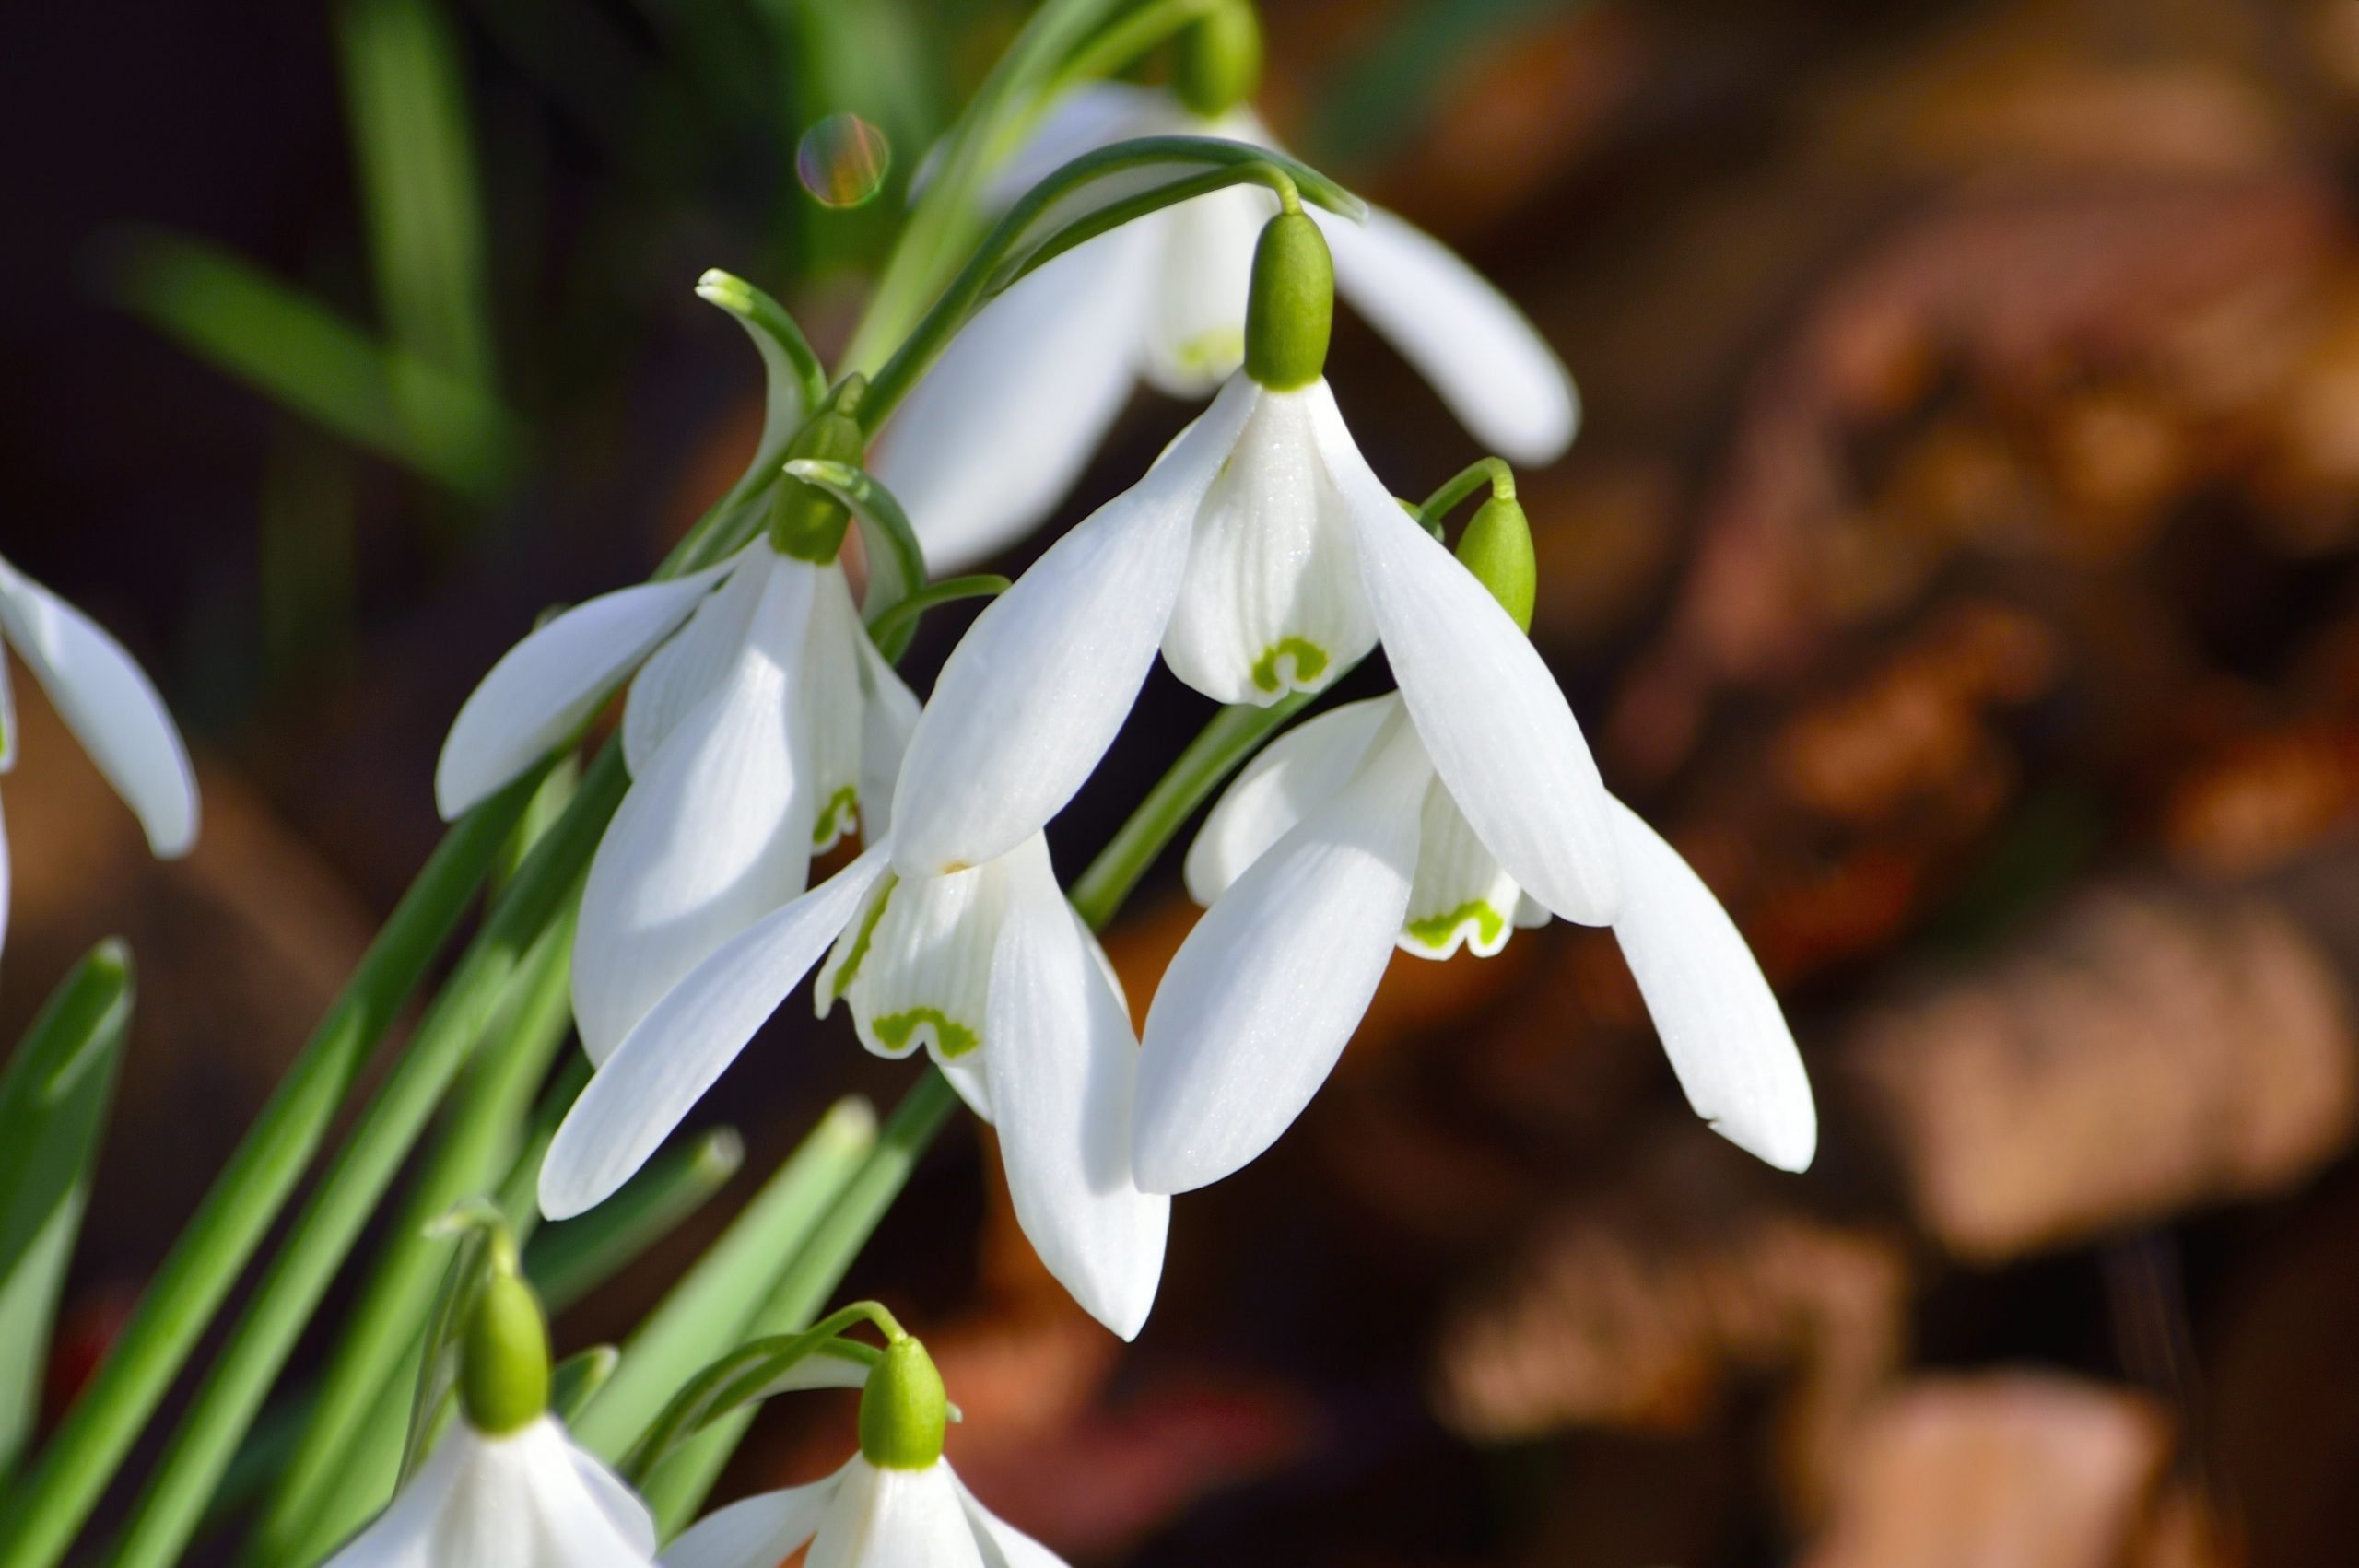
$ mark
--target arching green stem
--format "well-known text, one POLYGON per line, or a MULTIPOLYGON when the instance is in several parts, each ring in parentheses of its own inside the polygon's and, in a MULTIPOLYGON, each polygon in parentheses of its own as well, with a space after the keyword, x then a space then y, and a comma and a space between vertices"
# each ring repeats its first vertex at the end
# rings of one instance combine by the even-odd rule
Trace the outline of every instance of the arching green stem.
POLYGON ((1516 481, 1511 466, 1504 460, 1495 456, 1483 458, 1459 473, 1432 493, 1416 509, 1420 521, 1438 540, 1443 538, 1442 521, 1449 511, 1487 483, 1496 500, 1516 499, 1516 481))

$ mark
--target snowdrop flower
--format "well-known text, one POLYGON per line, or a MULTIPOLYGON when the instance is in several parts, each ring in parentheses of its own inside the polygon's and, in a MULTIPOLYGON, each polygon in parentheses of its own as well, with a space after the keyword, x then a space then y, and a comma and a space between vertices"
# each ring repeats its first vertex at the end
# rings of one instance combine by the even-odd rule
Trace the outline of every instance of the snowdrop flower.
POLYGON ((496 1272, 487 1283, 462 1349, 461 1416, 381 1516, 328 1562, 327 1568, 652 1568, 657 1534, 651 1515, 627 1486, 593 1457, 574 1445, 546 1408, 549 1375, 546 1327, 538 1303, 512 1270, 496 1272))
MULTIPOLYGON (((1550 911, 1528 896, 1504 845, 1469 812, 1404 673, 1402 693, 1337 708, 1273 743, 1230 786, 1191 848, 1185 869, 1190 894, 1210 908, 1176 954, 1149 1011, 1133 1132, 1135 1178, 1147 1191, 1181 1192, 1221 1178, 1258 1156, 1293 1122, 1332 1070, 1371 1000, 1393 949, 1444 959, 1466 945, 1485 957, 1501 951, 1517 926, 1544 923, 1550 911)), ((1815 1111, 1798 1052, 1776 999, 1730 918, 1687 864, 1625 805, 1609 802, 1624 897, 1613 924, 1691 1104, 1725 1137, 1783 1170, 1806 1168, 1815 1147, 1815 1111)), ((1481 510, 1461 548, 1485 573, 1460 572, 1466 584, 1496 583, 1509 617, 1528 624, 1532 578, 1530 546, 1520 511, 1495 500, 1481 510)), ((1530 826, 1545 831, 1537 801, 1528 802, 1530 826)))
POLYGON ((856 828, 879 834, 901 747, 916 718, 918 703, 866 636, 838 555, 845 521, 839 505, 789 478, 769 535, 708 571, 605 594, 551 620, 503 657, 463 708, 443 750, 436 785, 443 814, 453 817, 522 772, 582 722, 616 680, 637 665, 621 729, 632 784, 601 841, 585 884, 574 949, 573 1003, 583 1046, 593 1063, 604 1061, 657 1000, 731 937, 804 891, 811 859, 856 828))
POLYGON ((1319 690, 1381 639, 1425 748, 1461 813, 1523 891, 1554 914, 1596 925, 1613 919, 1620 895, 1614 835, 1600 775, 1563 696, 1527 638, 1487 591, 1397 503, 1358 452, 1321 375, 1331 297, 1323 241, 1304 216, 1273 219, 1257 251, 1246 367, 1140 483, 1069 532, 980 616, 948 661, 912 734, 895 798, 894 867, 909 877, 988 861, 1035 832, 1077 791, 1121 725, 1158 650, 1178 676, 1216 701, 1270 703, 1290 690, 1319 690))
MULTIPOLYGON (((1071 488, 1141 378, 1174 397, 1200 400, 1222 386, 1244 357, 1249 265, 1256 234, 1275 208, 1269 192, 1238 188, 1209 193, 1125 225, 1051 262, 992 303, 952 345, 883 432, 873 466, 903 502, 932 561, 948 571, 987 557, 1039 524, 1071 488)), ((1407 357, 1484 445, 1521 463, 1547 463, 1564 452, 1579 423, 1575 388, 1563 365, 1521 311, 1445 246, 1389 212, 1372 208, 1364 224, 1316 214, 1331 243, 1342 295, 1407 357)), ((1183 40, 1180 91, 1104 83, 1075 89, 1053 108, 998 182, 1008 203, 1067 161, 1103 146, 1144 135, 1198 135, 1274 147, 1269 130, 1244 105, 1258 73, 1259 42, 1249 6, 1226 7, 1183 40)))
POLYGON ((556 1220, 600 1203, 642 1164, 824 954, 816 1002, 821 1016, 844 1000, 864 1045, 881 1056, 905 1057, 923 1047, 978 1116, 995 1126, 1016 1216, 1044 1263, 1086 1309, 1127 1340, 1143 1326, 1160 1277, 1169 1199, 1136 1190, 1127 1138, 1139 1053, 1126 1007, 1105 959, 1059 889, 1042 837, 1036 833, 992 860, 934 878, 893 875, 890 837, 874 844, 836 876, 728 941, 662 999, 606 1059, 561 1126, 540 1173, 541 1207, 556 1220))
MULTIPOLYGON (((198 828, 198 802, 193 770, 181 736, 152 684, 119 643, 83 614, 0 558, 0 635, 29 669, 100 774, 139 819, 154 855, 176 860, 192 849, 198 828)), ((0 659, 0 774, 13 768, 18 757, 18 727, 5 659, 0 659)), ((5 937, 9 865, 4 837, 0 837, 0 937, 5 937)))
POLYGON ((946 1408, 941 1378, 917 1340, 905 1338, 889 1345, 862 1396, 859 1451, 826 1480, 749 1498, 711 1514, 680 1536, 662 1556, 663 1568, 772 1568, 809 1543, 808 1568, 1064 1568, 1060 1558, 1034 1539, 999 1519, 973 1497, 942 1456, 946 1408))

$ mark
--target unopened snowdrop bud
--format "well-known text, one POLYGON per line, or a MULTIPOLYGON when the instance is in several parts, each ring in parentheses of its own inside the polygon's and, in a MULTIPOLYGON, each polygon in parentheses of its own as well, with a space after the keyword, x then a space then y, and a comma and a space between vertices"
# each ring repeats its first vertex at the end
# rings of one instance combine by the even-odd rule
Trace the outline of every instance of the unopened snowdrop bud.
POLYGON ((1536 563, 1526 514, 1512 495, 1496 495, 1479 507, 1461 535, 1456 556, 1504 607, 1521 630, 1530 631, 1536 593, 1536 563))
POLYGON ((1332 330, 1334 281, 1332 262, 1323 232, 1298 206, 1275 216, 1264 227, 1254 253, 1245 333, 1245 369, 1253 380, 1271 391, 1290 392, 1309 386, 1321 379, 1332 330))
POLYGON ((1249 102, 1258 89, 1263 60, 1262 38, 1257 15, 1248 0, 1230 0, 1217 5, 1180 36, 1174 60, 1173 90, 1189 111, 1206 119, 1215 119, 1249 102))
POLYGON ((462 1345, 459 1387, 467 1421, 476 1430, 493 1437, 517 1431, 540 1418, 547 1409, 550 1377, 550 1357, 546 1316, 534 1291, 514 1270, 512 1257, 496 1267, 475 1307, 462 1345))
POLYGON ((906 1336, 887 1345, 882 1359, 870 1373, 859 1405, 860 1452, 872 1466, 886 1469, 924 1470, 941 1457, 947 1423, 947 1402, 943 1382, 933 1361, 917 1339, 906 1336))
MULTIPOLYGON (((773 509, 769 530, 772 545, 781 555, 821 566, 835 561, 851 520, 843 504, 827 491, 790 475, 783 475, 773 509)), ((858 465, 865 445, 859 427, 847 409, 857 394, 857 382, 838 402, 816 416, 789 444, 785 460, 816 459, 858 465)))

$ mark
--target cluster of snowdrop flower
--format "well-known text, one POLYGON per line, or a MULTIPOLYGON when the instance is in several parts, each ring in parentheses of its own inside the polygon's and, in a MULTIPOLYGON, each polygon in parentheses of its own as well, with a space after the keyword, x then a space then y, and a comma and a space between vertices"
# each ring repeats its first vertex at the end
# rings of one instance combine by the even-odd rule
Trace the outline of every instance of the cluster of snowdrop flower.
MULTIPOLYGON (((543 1211, 557 1219, 594 1207, 637 1170, 813 968, 818 1013, 843 1002, 865 1047, 887 1058, 924 1051, 998 1137, 1017 1217, 1045 1263, 1086 1309, 1127 1339, 1144 1323, 1159 1277, 1170 1197, 1233 1174, 1285 1131, 1334 1066, 1396 947, 1425 957, 1496 954, 1517 929, 1557 918, 1615 930, 1691 1101, 1728 1138, 1783 1169, 1807 1165, 1816 1135, 1809 1087, 1778 1006, 1727 914, 1676 853, 1606 790, 1567 702, 1527 636, 1535 575, 1528 528, 1504 480, 1450 552, 1370 469, 1323 378, 1337 275, 1476 427, 1524 456, 1552 456, 1573 433, 1571 381, 1527 322, 1454 257, 1389 216, 1366 228, 1309 217, 1291 193, 1234 188, 1180 205, 1075 247, 986 308, 887 425, 882 471, 912 493, 915 527, 931 550, 968 555, 1026 527, 1061 493, 1140 366, 1167 388, 1218 390, 1142 480, 1070 531, 972 623, 921 708, 863 631, 841 560, 845 507, 789 470, 765 535, 718 567, 592 600, 531 635, 491 671, 453 725, 437 783, 452 815, 505 784, 584 722, 612 683, 633 672, 620 731, 632 781, 589 872, 574 954, 574 1010, 595 1074, 556 1138, 539 1178, 543 1211), (1061 889, 1041 830, 1086 782, 1156 661, 1216 702, 1263 706, 1323 689, 1380 647, 1399 689, 1320 716, 1266 748, 1221 799, 1186 859, 1188 890, 1208 907, 1151 1001, 1142 1042, 1110 967, 1061 889), (857 827, 862 852, 806 892, 813 857, 857 827), (1043 401, 1077 384, 1097 389, 1069 409, 1043 401), (1119 309, 1083 278, 1121 275, 1119 309)), ((1260 137, 1242 110, 1121 92, 1075 101, 1048 122, 1044 158, 1178 114, 1260 137)), ((789 456, 862 462, 856 380, 804 428, 789 456)))

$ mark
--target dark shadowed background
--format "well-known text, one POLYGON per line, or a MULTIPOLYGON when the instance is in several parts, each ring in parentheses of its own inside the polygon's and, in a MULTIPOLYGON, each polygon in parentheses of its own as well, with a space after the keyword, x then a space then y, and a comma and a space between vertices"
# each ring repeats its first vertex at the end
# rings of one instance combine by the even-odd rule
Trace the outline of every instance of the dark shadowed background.
MULTIPOLYGON (((1402 958, 1333 1083, 1272 1155, 1177 1209, 1164 1293, 1127 1353, 1039 1272, 969 1124, 945 1138, 852 1277, 933 1342, 968 1420, 950 1453, 986 1500, 1079 1562, 2327 1568, 2359 1558, 2359 254, 2349 216, 2359 116, 2359 1, 1274 0, 1264 109, 1303 156, 1450 240, 1532 310, 1580 380, 1590 421, 1570 459, 1523 479, 1543 570, 1536 627, 1617 789, 1668 831, 1733 909, 1793 1012, 1826 1129, 1815 1170, 1783 1178, 1716 1140, 1686 1113, 1609 937, 1559 926, 1442 965, 1402 958)), ((541 608, 637 579, 738 470, 759 422, 753 357, 690 286, 718 264, 777 291, 826 350, 839 345, 919 156, 1021 18, 998 0, 107 0, 17 9, 0 28, 0 550, 112 626, 155 673, 197 749, 207 823, 194 859, 160 868, 31 690, 6 802, 18 884, 0 989, 0 1039, 97 935, 123 931, 141 963, 141 1011, 52 1378, 62 1405, 434 835, 432 758, 458 700, 541 608), (881 144, 888 171, 864 205, 839 196, 881 144), (849 111, 878 133, 852 147, 808 130, 849 111)), ((833 1097, 892 1098, 908 1077, 792 1003, 699 1113, 744 1132, 748 1169, 639 1268, 559 1323, 561 1349, 620 1337, 833 1097)), ((1393 489, 1418 495, 1479 453, 1401 363, 1346 322, 1330 373, 1393 489)), ((1070 872, 1194 731, 1204 705, 1161 674, 1102 776, 1051 837, 1070 872)), ((847 1440, 850 1401, 811 1396, 765 1418, 724 1491, 815 1477, 847 1440)), ((1191 913, 1167 865, 1109 940, 1140 1000, 1191 913)), ((1187 410, 1143 394, 1058 526, 1140 472, 1187 410)), ((933 617, 908 669, 922 691, 965 614, 933 617)))

